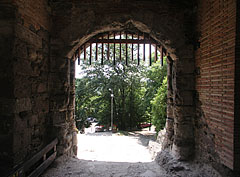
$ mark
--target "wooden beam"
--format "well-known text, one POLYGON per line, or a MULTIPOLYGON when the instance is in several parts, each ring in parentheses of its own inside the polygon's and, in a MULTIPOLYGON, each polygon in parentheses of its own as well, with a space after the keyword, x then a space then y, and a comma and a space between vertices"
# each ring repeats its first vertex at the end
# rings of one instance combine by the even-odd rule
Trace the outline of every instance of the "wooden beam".
POLYGON ((30 177, 36 177, 40 176, 49 165, 53 162, 56 157, 57 152, 55 152, 47 159, 39 166, 29 175, 27 176, 30 177))
POLYGON ((37 162, 38 162, 41 157, 52 149, 54 145, 55 145, 59 142, 58 141, 57 139, 53 139, 55 140, 53 141, 42 150, 36 154, 36 155, 25 163, 24 163, 23 167, 24 171, 26 171, 33 165, 37 162))

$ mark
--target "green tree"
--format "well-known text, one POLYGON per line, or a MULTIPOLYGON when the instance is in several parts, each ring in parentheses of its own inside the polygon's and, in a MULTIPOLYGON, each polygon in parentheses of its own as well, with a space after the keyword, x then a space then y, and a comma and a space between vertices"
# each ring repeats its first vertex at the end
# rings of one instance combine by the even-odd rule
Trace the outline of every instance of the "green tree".
POLYGON ((159 88, 157 92, 157 94, 155 94, 155 98, 151 101, 152 107, 153 124, 156 126, 156 130, 157 132, 162 129, 164 128, 166 120, 167 100, 167 77, 165 77, 165 78, 162 83, 162 84, 159 88))

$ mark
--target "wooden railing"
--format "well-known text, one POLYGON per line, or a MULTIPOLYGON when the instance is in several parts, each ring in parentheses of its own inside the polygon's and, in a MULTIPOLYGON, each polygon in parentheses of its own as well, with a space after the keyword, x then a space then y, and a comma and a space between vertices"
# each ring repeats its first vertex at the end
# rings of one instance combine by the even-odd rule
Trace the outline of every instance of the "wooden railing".
POLYGON ((7 177, 37 177, 41 174, 42 174, 45 169, 53 162, 56 157, 57 152, 56 150, 56 146, 58 142, 58 139, 56 138, 49 144, 39 152, 30 159, 22 164, 16 167, 7 177))

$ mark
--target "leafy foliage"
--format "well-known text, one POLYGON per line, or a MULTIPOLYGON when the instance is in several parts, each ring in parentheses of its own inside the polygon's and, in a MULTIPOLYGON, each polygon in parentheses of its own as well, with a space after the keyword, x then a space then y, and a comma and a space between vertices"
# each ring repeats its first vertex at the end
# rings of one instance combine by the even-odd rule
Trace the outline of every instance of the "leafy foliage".
POLYGON ((167 103, 166 105, 167 97, 167 77, 165 77, 162 84, 159 88, 156 95, 155 94, 155 98, 151 101, 152 107, 153 124, 156 126, 156 131, 163 129, 166 121, 166 117, 167 103))
MULTIPOLYGON (((131 54, 129 49, 128 60, 128 65, 124 64, 126 60, 125 55, 125 47, 123 43, 122 50, 123 48, 122 55, 123 60, 120 60, 120 55, 119 46, 116 44, 116 62, 114 66, 113 61, 113 53, 111 51, 110 53, 110 60, 107 59, 105 54, 103 65, 100 65, 100 59, 96 61, 92 61, 92 66, 88 66, 88 61, 84 61, 80 68, 84 74, 82 78, 76 80, 76 106, 75 110, 77 125, 80 130, 83 126, 87 126, 85 121, 87 117, 96 117, 100 123, 110 127, 111 111, 111 94, 114 93, 114 124, 121 130, 130 130, 135 128, 142 122, 150 122, 152 115, 155 115, 153 123, 157 125, 157 117, 152 110, 151 100, 153 100, 156 95, 158 88, 162 86, 163 80, 166 74, 166 64, 161 68, 159 61, 151 67, 148 67, 142 64, 138 66, 136 60, 131 61, 131 54), (109 91, 110 88, 112 92, 109 91)), ((101 49, 99 45, 98 51, 101 59, 101 49)), ((110 51, 113 49, 113 45, 110 45, 110 51)), ((136 52, 134 57, 136 58, 136 52)), ((107 49, 106 45, 104 48, 107 49)), ((104 52, 106 55, 107 51, 104 52)))

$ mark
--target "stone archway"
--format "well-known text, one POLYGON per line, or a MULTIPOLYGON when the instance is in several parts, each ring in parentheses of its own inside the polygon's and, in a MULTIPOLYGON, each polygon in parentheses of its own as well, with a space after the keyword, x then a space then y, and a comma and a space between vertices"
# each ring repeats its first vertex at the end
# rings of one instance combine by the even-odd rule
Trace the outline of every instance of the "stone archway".
MULTIPOLYGON (((167 122, 166 126, 167 130, 167 139, 165 147, 169 147, 174 155, 179 159, 188 160, 193 154, 194 148, 193 119, 195 115, 194 98, 195 83, 194 76, 195 67, 194 60, 194 45, 188 41, 192 39, 191 22, 191 14, 185 14, 183 10, 170 4, 164 4, 160 2, 154 2, 149 6, 145 7, 144 3, 138 6, 133 3, 127 3, 129 12, 125 8, 112 7, 111 11, 107 13, 104 10, 108 4, 103 2, 93 3, 67 3, 61 6, 52 2, 51 4, 53 11, 53 23, 51 51, 51 66, 50 83, 55 83, 50 86, 51 94, 51 100, 50 109, 56 136, 60 139, 59 150, 59 154, 71 154, 76 149, 74 116, 74 61, 69 60, 77 48, 96 34, 109 31, 132 28, 136 28, 141 31, 149 34, 156 40, 162 43, 169 53, 168 62, 169 62, 168 73, 168 101, 167 122), (65 9, 64 13, 60 12, 65 9)), ((120 2, 116 5, 123 6, 125 2, 120 2)))

